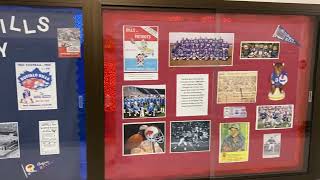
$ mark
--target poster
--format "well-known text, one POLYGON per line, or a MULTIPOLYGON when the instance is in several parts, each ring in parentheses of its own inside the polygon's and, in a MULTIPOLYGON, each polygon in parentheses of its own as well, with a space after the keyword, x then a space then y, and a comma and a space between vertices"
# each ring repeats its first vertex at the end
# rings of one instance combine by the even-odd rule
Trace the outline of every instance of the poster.
POLYGON ((217 99, 217 103, 219 104, 236 103, 256 103, 257 88, 258 72, 256 71, 221 71, 219 72, 218 73, 218 80, 217 99))
POLYGON ((169 45, 170 49, 169 56, 169 63, 170 67, 195 67, 218 66, 232 66, 233 62, 234 42, 234 33, 204 33, 182 32, 169 32, 169 45))
POLYGON ((241 50, 240 59, 248 59, 246 60, 253 59, 262 59, 260 60, 268 59, 272 60, 273 59, 279 59, 280 51, 280 42, 274 41, 242 41, 241 44, 241 50))
POLYGON ((81 57, 81 50, 80 33, 80 29, 78 28, 57 28, 58 46, 59 58, 77 58, 81 57))
POLYGON ((150 123, 125 123, 123 126, 123 155, 126 156, 144 155, 153 154, 161 154, 165 153, 165 122, 154 122, 150 123))
POLYGON ((40 151, 40 155, 49 155, 60 154, 59 132, 59 129, 58 120, 50 120, 46 121, 39 121, 39 131, 40 151))
POLYGON ((42 110, 57 109, 57 101, 56 78, 56 70, 54 62, 27 62, 29 63, 23 62, 16 62, 16 76, 18 108, 20 110, 42 110))
POLYGON ((146 80, 157 80, 158 72, 158 35, 159 31, 157 26, 139 26, 123 25, 123 50, 124 64, 125 80, 140 80, 143 73, 147 73, 149 79, 143 79, 146 80))
POLYGON ((129 86, 123 86, 123 119, 148 118, 161 118, 166 116, 166 85, 131 85, 129 86))
POLYGON ((281 135, 280 133, 276 133, 274 134, 264 134, 263 139, 263 158, 276 158, 280 157, 281 149, 281 135))
POLYGON ((173 121, 172 120, 170 130, 171 128, 170 135, 170 149, 171 153, 178 153, 199 152, 206 152, 210 151, 210 145, 211 135, 210 137, 211 128, 210 121, 208 120, 192 120, 190 121, 173 121))
POLYGON ((204 116, 208 115, 208 101, 209 75, 207 74, 177 74, 177 85, 176 116, 204 116))
POLYGON ((3 123, 0 123, 0 159, 20 158, 20 151, 19 136, 18 123, 16 122, 7 122, 3 123))
POLYGON ((294 113, 294 107, 293 103, 288 105, 265 105, 257 106, 256 111, 256 130, 281 129, 286 129, 291 128, 293 127, 294 113))
POLYGON ((249 157, 249 137, 250 123, 248 122, 237 122, 235 123, 221 123, 220 126, 220 138, 219 159, 219 163, 226 163, 243 162, 248 161, 249 157))

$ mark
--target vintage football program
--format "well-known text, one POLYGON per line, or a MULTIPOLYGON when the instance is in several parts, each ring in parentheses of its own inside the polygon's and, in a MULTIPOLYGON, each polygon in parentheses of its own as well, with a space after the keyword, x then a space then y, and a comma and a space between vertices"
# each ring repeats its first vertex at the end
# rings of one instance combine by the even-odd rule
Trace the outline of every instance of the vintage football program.
POLYGON ((263 145, 263 158, 276 158, 280 157, 281 147, 281 135, 280 133, 276 133, 274 134, 264 134, 263 145))
POLYGON ((80 58, 81 56, 81 44, 80 33, 81 33, 79 28, 59 28, 57 29, 58 37, 58 44, 59 58, 80 58))

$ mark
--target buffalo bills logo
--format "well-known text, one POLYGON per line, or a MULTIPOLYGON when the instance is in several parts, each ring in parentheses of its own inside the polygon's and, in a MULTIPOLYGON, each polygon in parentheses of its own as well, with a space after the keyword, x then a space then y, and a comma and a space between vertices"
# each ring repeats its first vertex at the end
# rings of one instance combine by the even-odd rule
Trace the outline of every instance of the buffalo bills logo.
POLYGON ((26 71, 19 76, 18 78, 20 85, 28 89, 35 90, 43 89, 48 87, 50 86, 52 81, 52 76, 48 73, 50 72, 45 73, 41 72, 38 68, 36 68, 32 71, 26 71))

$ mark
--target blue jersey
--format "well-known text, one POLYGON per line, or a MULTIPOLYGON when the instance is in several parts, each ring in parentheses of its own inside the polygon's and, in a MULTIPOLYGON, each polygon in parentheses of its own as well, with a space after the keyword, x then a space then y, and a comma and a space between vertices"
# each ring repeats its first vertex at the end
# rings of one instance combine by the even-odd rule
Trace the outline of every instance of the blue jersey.
POLYGON ((284 77, 287 77, 287 73, 285 72, 281 72, 281 74, 277 75, 274 71, 271 76, 272 84, 273 85, 277 87, 280 87, 287 83, 287 78, 284 77))

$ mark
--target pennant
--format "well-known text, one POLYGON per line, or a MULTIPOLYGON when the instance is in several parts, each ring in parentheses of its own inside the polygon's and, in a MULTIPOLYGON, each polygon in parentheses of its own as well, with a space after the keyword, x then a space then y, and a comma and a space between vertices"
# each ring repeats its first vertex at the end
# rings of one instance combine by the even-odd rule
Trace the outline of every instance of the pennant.
POLYGON ((299 46, 299 42, 295 39, 280 25, 279 24, 273 35, 273 37, 289 43, 299 46))

